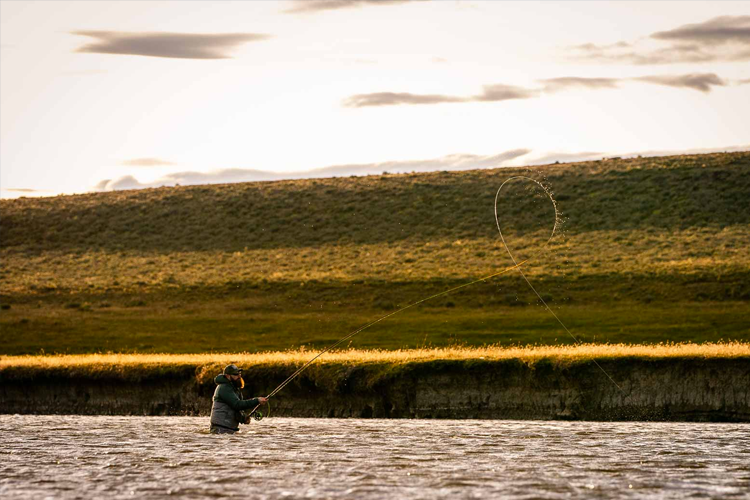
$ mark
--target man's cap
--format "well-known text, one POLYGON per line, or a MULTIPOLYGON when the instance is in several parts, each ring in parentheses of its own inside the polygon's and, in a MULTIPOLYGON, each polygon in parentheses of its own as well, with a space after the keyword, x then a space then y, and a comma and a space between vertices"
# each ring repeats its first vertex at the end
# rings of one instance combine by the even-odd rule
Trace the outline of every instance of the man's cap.
POLYGON ((243 370, 239 368, 235 365, 233 364, 229 364, 231 365, 226 366, 223 373, 225 375, 241 375, 243 370))

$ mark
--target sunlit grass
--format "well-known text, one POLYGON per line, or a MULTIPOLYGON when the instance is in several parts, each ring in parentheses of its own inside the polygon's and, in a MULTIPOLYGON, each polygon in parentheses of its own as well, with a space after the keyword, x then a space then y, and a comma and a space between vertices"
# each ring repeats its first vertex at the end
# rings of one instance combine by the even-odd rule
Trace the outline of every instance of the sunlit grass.
MULTIPOLYGON (((332 351, 318 358, 317 363, 342 364, 392 363, 397 364, 442 360, 495 360, 516 359, 532 362, 542 359, 577 360, 628 358, 733 358, 750 356, 750 343, 744 342, 697 343, 622 344, 583 344, 568 346, 552 346, 548 345, 505 347, 492 346, 482 347, 454 347, 431 349, 389 350, 364 350, 356 349, 332 351)), ((12 368, 25 368, 37 370, 54 369, 80 369, 84 371, 116 371, 134 369, 165 368, 177 366, 190 366, 219 365, 233 363, 246 367, 257 365, 297 365, 308 361, 315 355, 315 351, 301 349, 292 351, 253 353, 153 354, 105 354, 0 356, 0 372, 12 368)))

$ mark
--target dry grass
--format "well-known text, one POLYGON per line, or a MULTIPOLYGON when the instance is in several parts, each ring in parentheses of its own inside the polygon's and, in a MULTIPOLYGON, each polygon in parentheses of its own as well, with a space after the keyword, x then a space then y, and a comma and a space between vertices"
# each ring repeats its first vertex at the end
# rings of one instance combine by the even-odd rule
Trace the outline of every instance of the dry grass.
MULTIPOLYGON (((715 343, 668 343, 631 345, 627 344, 581 344, 573 346, 534 346, 502 347, 492 346, 476 348, 459 347, 432 349, 392 350, 352 350, 333 351, 322 356, 317 362, 332 364, 351 364, 388 363, 399 364, 440 360, 491 360, 518 359, 529 362, 545 359, 572 361, 593 359, 636 358, 727 358, 750 357, 750 342, 719 342, 715 343)), ((304 363, 314 356, 315 352, 302 349, 293 351, 237 354, 227 353, 181 354, 99 354, 75 355, 0 356, 0 372, 14 368, 41 370, 52 369, 73 369, 91 373, 112 372, 132 370, 168 369, 169 367, 219 365, 234 363, 244 367, 259 365, 291 365, 304 363)))

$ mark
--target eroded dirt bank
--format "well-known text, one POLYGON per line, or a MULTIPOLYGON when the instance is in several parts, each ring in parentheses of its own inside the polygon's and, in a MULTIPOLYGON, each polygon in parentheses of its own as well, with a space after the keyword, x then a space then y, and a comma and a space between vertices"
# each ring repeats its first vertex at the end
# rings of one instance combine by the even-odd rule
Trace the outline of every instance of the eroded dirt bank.
MULTIPOLYGON (((709 421, 750 422, 750 357, 731 358, 606 359, 598 361, 617 386, 591 360, 565 363, 542 359, 532 364, 518 360, 461 360, 353 365, 332 363, 313 366, 271 400, 271 416, 318 417, 541 419, 709 421)), ((208 415, 217 367, 182 366, 170 369, 142 368, 123 369, 100 375, 50 370, 41 373, 9 368, 0 372, 0 413, 141 415, 208 415)), ((297 368, 293 365, 258 365, 246 369, 246 397, 268 393, 297 368)))

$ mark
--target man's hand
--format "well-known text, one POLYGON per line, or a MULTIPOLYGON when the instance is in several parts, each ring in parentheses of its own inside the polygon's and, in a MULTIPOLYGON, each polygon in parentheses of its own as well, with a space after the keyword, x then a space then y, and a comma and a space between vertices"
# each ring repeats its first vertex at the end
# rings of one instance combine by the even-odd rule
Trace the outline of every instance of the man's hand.
POLYGON ((259 403, 259 405, 263 405, 267 403, 268 399, 269 398, 261 397, 257 397, 257 399, 259 403))

